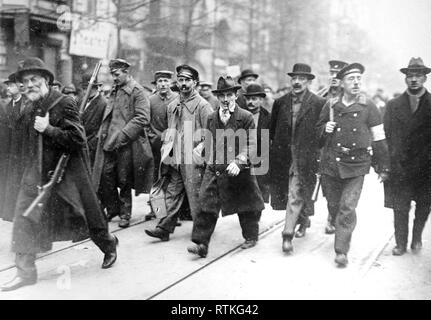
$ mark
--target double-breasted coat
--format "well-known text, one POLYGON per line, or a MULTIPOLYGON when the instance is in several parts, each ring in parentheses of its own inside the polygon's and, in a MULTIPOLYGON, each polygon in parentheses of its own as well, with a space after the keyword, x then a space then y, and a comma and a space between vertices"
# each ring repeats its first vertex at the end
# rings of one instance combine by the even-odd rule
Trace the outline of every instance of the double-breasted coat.
POLYGON ((259 187, 262 193, 263 198, 266 203, 270 202, 269 201, 270 193, 270 183, 269 160, 269 147, 270 149, 269 131, 271 118, 271 114, 264 108, 260 108, 258 121, 257 128, 257 155, 262 159, 260 164, 255 165, 263 168, 267 166, 268 170, 267 173, 262 175, 263 174, 256 175, 259 187), (262 130, 267 130, 265 135, 262 130))
POLYGON ((28 154, 29 150, 27 135, 30 112, 32 108, 27 99, 23 95, 17 104, 13 105, 12 101, 6 106, 6 110, 8 117, 9 139, 7 148, 1 151, 7 154, 6 174, 2 182, 5 186, 4 195, 4 201, 1 207, 3 210, 2 218, 7 221, 12 221, 14 216, 14 211, 22 177, 25 166, 25 160, 28 154))
POLYGON ((28 129, 29 150, 16 206, 12 238, 12 251, 19 253, 37 253, 52 249, 52 242, 69 240, 78 241, 87 238, 91 229, 95 233, 107 231, 107 223, 96 194, 91 182, 89 162, 84 129, 80 123, 79 112, 74 99, 51 89, 48 96, 41 101, 33 103, 28 129), (35 223, 24 217, 22 215, 38 194, 38 185, 47 183, 49 179, 49 173, 54 170, 60 157, 64 153, 68 153, 70 157, 61 182, 55 186, 43 213, 40 223, 35 223), (42 176, 40 176, 38 154, 38 132, 33 128, 34 120, 36 115, 44 116, 49 111, 49 125, 42 135, 43 139, 42 176), (61 97, 60 101, 54 104, 61 97))
POLYGON ((427 90, 421 98, 416 112, 412 113, 407 93, 404 93, 398 97, 391 100, 387 103, 384 118, 384 125, 386 137, 388 145, 391 169, 390 179, 384 183, 385 190, 385 206, 390 208, 399 209, 403 209, 403 205, 410 202, 412 195, 405 192, 407 185, 420 192, 412 197, 423 195, 431 197, 431 95, 427 90))
POLYGON ((253 167, 250 160, 256 152, 256 131, 248 131, 256 128, 252 114, 236 105, 233 112, 225 127, 220 119, 218 110, 214 112, 209 116, 207 126, 208 131, 204 151, 207 164, 204 176, 200 190, 200 202, 202 212, 218 215, 221 207, 222 216, 238 213, 253 213, 262 211, 264 208, 264 203, 261 192, 257 183, 256 177, 253 173, 253 167), (225 170, 232 161, 236 162, 241 170, 237 176, 229 176, 225 170), (246 134, 246 138, 242 142, 235 143, 235 148, 228 143, 236 140, 229 139, 232 135, 237 134, 239 129, 246 134), (229 153, 233 151, 232 159, 229 159, 229 153), (225 155, 221 158, 220 154, 225 155))
MULTIPOLYGON (((302 104, 297 117, 295 125, 294 135, 292 137, 292 93, 289 93, 276 100, 273 107, 271 117, 270 132, 271 146, 270 151, 271 205, 275 210, 285 210, 287 205, 289 182, 289 171, 292 161, 291 147, 295 147, 296 152, 300 183, 303 190, 305 199, 311 199, 312 194, 316 179, 315 175, 318 169, 319 146, 318 141, 318 133, 316 128, 316 124, 325 101, 324 99, 306 90, 303 97, 302 104)), ((305 206, 305 214, 310 215, 314 215, 314 207, 311 202, 307 202, 305 206)))
POLYGON ((127 120, 126 125, 122 128, 121 133, 125 137, 125 141, 118 140, 118 148, 130 145, 132 150, 133 174, 134 179, 132 185, 136 195, 149 192, 151 188, 153 177, 154 164, 152 152, 147 133, 149 129, 150 112, 149 101, 142 86, 137 83, 132 77, 128 82, 117 90, 117 92, 111 94, 106 108, 105 109, 101 126, 97 135, 98 139, 96 152, 92 175, 93 182, 97 191, 99 189, 101 176, 104 162, 104 147, 112 117, 114 104, 121 106, 121 111, 127 120))

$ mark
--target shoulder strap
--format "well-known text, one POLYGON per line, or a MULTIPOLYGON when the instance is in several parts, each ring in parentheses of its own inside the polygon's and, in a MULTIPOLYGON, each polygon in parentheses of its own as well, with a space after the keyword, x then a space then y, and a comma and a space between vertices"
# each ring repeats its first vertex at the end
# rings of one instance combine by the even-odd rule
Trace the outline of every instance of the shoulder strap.
POLYGON ((66 96, 62 95, 54 101, 48 108, 46 112, 48 112, 58 104, 58 103, 66 96))

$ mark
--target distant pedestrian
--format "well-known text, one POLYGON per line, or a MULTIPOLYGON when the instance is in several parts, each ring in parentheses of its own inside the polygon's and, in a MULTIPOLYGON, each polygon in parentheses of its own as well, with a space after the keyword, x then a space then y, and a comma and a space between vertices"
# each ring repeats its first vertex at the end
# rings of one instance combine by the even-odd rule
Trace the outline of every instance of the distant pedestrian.
POLYGON ((212 90, 212 83, 203 81, 200 81, 199 83, 200 91, 199 89, 199 94, 211 104, 213 111, 214 111, 219 108, 219 103, 218 99, 214 96, 211 90, 212 90))
POLYGON ((259 75, 252 70, 250 69, 246 69, 241 72, 241 73, 238 79, 238 83, 242 86, 241 87, 238 91, 237 99, 236 102, 241 108, 246 109, 246 104, 247 104, 245 99, 244 94, 246 91, 247 86, 253 83, 256 83, 256 81, 259 77, 259 75))

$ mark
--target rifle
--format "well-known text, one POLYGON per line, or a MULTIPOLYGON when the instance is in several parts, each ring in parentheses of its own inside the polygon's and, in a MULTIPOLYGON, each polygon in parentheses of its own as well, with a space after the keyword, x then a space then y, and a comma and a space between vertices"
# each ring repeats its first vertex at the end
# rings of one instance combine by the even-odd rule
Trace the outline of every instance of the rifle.
MULTIPOLYGON (((311 199, 313 202, 317 201, 319 192, 321 185, 321 174, 322 173, 318 172, 316 174, 316 182, 312 195, 311 199)), ((329 106, 329 119, 331 122, 334 121, 334 113, 333 106, 335 103, 335 99, 334 101, 328 100, 329 106)), ((319 172, 321 169, 320 170, 321 163, 321 159, 319 159, 319 172)))
POLYGON ((50 178, 49 182, 42 186, 38 186, 38 195, 33 201, 23 214, 23 216, 35 223, 39 223, 45 206, 51 194, 52 190, 56 184, 60 183, 63 177, 64 172, 68 162, 70 155, 65 153, 61 155, 54 171, 50 173, 50 178))
POLYGON ((95 69, 94 69, 87 88, 84 96, 79 109, 79 114, 82 115, 82 113, 83 113, 89 97, 91 89, 93 85, 96 80, 98 74, 102 63, 100 60, 95 67, 95 69))

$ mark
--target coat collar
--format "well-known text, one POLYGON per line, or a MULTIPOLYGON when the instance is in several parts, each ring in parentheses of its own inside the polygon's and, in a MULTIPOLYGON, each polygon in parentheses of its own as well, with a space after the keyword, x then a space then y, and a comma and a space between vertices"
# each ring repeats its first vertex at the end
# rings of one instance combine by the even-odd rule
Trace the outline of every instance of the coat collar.
MULTIPOLYGON (((412 112, 410 107, 410 103, 408 94, 405 92, 398 98, 399 102, 395 104, 394 103, 394 108, 393 112, 395 117, 396 117, 403 122, 406 123, 410 121, 412 117, 412 112)), ((422 96, 421 101, 424 99, 422 98, 426 95, 422 96)))
POLYGON ((200 102, 199 96, 197 91, 195 90, 193 90, 193 91, 189 97, 183 100, 181 99, 181 95, 179 95, 179 98, 180 104, 184 105, 189 111, 190 113, 194 113, 194 112, 199 104, 200 102))
POLYGON ((310 100, 312 96, 311 92, 310 92, 307 88, 302 97, 302 102, 301 107, 298 114, 296 122, 296 126, 297 126, 307 112, 312 108, 312 103, 311 105, 310 100))

